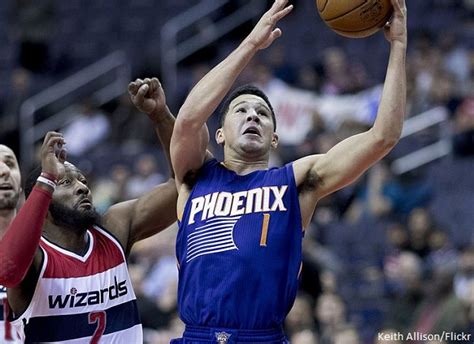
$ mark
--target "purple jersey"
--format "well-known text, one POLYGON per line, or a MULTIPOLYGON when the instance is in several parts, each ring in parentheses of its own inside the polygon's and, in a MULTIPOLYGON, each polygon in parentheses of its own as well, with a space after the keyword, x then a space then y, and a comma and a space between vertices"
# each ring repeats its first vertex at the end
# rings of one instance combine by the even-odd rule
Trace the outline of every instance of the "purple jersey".
POLYGON ((187 325, 244 329, 267 329, 280 327, 293 304, 298 286, 298 277, 301 265, 302 224, 297 191, 292 165, 253 172, 243 176, 237 175, 214 159, 207 162, 200 171, 184 210, 183 216, 180 222, 176 248, 180 271, 178 292, 180 316, 187 325))

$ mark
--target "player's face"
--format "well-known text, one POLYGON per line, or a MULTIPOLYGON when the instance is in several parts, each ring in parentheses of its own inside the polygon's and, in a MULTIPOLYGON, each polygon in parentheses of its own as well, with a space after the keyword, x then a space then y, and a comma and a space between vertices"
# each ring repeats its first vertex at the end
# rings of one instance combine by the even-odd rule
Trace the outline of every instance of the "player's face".
POLYGON ((217 142, 228 146, 233 150, 246 154, 257 154, 268 153, 271 148, 276 148, 278 140, 276 133, 274 131, 274 127, 271 110, 263 99, 253 94, 245 94, 237 97, 231 102, 222 128, 217 131, 216 136, 217 142))
POLYGON ((0 145, 0 211, 6 209, 10 210, 15 209, 21 192, 21 176, 18 163, 15 155, 11 149, 3 145, 0 145))
POLYGON ((81 227, 77 229, 83 229, 93 224, 97 221, 98 216, 92 202, 92 196, 88 186, 87 181, 83 174, 72 164, 65 162, 65 172, 58 182, 57 187, 53 194, 53 199, 50 207, 50 211, 54 219, 58 224, 67 225, 71 227, 81 227))

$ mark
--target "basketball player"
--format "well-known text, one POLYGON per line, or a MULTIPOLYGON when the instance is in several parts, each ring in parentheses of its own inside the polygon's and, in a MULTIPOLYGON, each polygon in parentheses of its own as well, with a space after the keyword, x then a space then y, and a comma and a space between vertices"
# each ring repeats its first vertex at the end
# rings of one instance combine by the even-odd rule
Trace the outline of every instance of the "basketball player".
POLYGON ((243 87, 232 93, 224 103, 221 124, 215 135, 216 141, 224 148, 224 162, 218 162, 206 150, 209 139, 206 121, 219 105, 240 73, 259 50, 267 48, 282 33, 275 25, 292 10, 292 5, 287 6, 287 0, 276 0, 237 49, 199 81, 189 94, 178 115, 171 142, 171 154, 179 196, 177 206, 179 226, 176 249, 179 266, 178 300, 180 316, 186 325, 183 337, 176 343, 287 343, 281 326, 295 299, 301 265, 301 245, 304 230, 309 224, 317 203, 320 199, 352 182, 393 148, 401 134, 406 101, 405 60, 407 40, 405 0, 392 0, 395 14, 385 32, 391 48, 384 89, 376 121, 370 130, 342 141, 325 154, 307 156, 281 168, 268 169, 269 153, 278 146, 275 114, 265 94, 253 87, 243 87))
MULTIPOLYGON (((10 148, 4 145, 0 145, 0 240, 1 240, 8 226, 15 216, 22 191, 21 186, 21 174, 16 156, 10 148)), ((12 343, 18 340, 12 330, 8 317, 9 315, 9 307, 7 300, 6 287, 0 284, 0 343, 12 343)), ((0 250, 0 261, 3 260, 3 255, 0 250)))
MULTIPOLYGON (((142 331, 134 294, 127 269, 126 258, 134 243, 157 233, 166 228, 176 220, 176 188, 173 178, 139 198, 114 205, 101 217, 95 211, 86 178, 77 167, 66 161, 65 151, 60 148, 65 142, 61 133, 48 132, 41 149, 41 175, 35 174, 26 184, 25 191, 28 198, 9 228, 2 243, 2 252, 4 263, 0 272, 0 281, 8 287, 8 298, 15 317, 12 324, 25 342, 98 343, 142 343, 142 331)), ((174 119, 164 103, 164 93, 154 80, 140 80, 129 86, 133 101, 139 108, 146 109, 162 138, 171 136, 174 119)))

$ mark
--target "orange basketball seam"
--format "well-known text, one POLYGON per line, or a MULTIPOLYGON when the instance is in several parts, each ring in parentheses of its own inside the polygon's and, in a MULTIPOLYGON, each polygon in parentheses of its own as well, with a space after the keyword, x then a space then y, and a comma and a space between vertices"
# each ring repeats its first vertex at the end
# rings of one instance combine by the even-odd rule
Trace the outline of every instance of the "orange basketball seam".
POLYGON ((327 5, 329 2, 329 0, 326 0, 325 5, 324 3, 323 7, 320 12, 321 14, 322 15, 327 6, 327 5))
POLYGON ((380 25, 383 23, 388 21, 392 15, 393 11, 390 11, 387 15, 386 17, 385 17, 374 25, 370 27, 365 28, 360 30, 353 31, 349 31, 331 27, 329 27, 335 31, 337 31, 347 33, 356 33, 361 32, 375 28, 379 29, 384 25, 380 25))
MULTIPOLYGON (((338 15, 338 16, 331 18, 322 18, 326 21, 330 21, 336 19, 337 19, 346 15, 349 14, 355 10, 356 10, 363 6, 367 3, 367 0, 362 4, 344 13, 338 15)), ((326 3, 325 8, 328 2, 329 4, 329 0, 326 3)))

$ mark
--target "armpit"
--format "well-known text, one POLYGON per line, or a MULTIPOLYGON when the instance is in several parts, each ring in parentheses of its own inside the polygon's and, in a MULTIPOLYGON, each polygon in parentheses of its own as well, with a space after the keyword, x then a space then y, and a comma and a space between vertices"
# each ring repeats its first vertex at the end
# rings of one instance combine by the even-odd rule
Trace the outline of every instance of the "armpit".
POLYGON ((198 178, 200 170, 190 170, 184 175, 183 180, 183 184, 184 184, 190 189, 192 189, 194 186, 198 178))
POLYGON ((322 185, 322 180, 320 177, 314 170, 310 169, 307 173, 304 179, 304 182, 299 185, 298 190, 299 193, 308 191, 312 192, 316 190, 318 186, 322 185))

